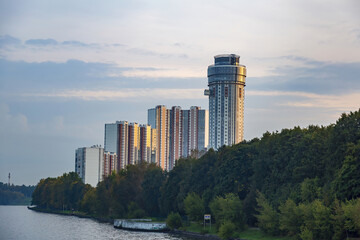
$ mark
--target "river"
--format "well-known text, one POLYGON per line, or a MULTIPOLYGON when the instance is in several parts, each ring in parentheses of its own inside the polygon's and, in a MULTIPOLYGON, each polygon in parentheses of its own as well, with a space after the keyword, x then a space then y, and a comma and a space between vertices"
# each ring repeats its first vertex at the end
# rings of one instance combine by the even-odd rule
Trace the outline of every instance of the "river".
POLYGON ((109 239, 140 240, 150 240, 154 239, 159 240, 188 240, 190 239, 165 233, 159 233, 137 232, 115 229, 112 224, 100 223, 92 219, 80 218, 73 216, 67 216, 37 212, 30 210, 28 210, 26 206, 0 206, 0 239, 9 240, 17 239, 22 240, 70 240, 109 239))

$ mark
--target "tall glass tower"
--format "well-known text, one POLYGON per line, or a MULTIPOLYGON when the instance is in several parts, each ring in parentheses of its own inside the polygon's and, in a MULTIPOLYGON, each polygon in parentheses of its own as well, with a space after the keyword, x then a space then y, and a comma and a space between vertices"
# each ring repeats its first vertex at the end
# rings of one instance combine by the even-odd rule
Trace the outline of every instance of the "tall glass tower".
POLYGON ((244 99, 244 92, 246 73, 246 67, 239 64, 240 56, 233 54, 224 54, 215 56, 215 64, 208 67, 208 83, 209 89, 205 89, 205 95, 209 96, 209 148, 217 149, 224 145, 232 145, 241 142, 243 138, 244 99))

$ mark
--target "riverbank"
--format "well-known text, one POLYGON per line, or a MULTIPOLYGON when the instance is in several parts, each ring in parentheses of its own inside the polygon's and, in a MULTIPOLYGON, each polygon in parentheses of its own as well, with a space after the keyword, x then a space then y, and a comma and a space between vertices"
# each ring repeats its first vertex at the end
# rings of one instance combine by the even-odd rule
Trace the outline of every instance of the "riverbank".
MULTIPOLYGON (((75 211, 67 211, 47 209, 43 209, 41 208, 28 206, 27 208, 34 211, 38 212, 54 214, 69 216, 75 216, 81 218, 86 218, 95 220, 99 222, 105 223, 109 223, 113 224, 114 220, 115 219, 105 218, 101 218, 93 216, 88 215, 84 213, 75 211)), ((189 231, 177 230, 171 230, 167 232, 167 233, 175 235, 188 237, 200 239, 217 240, 221 240, 221 238, 215 235, 207 234, 203 234, 189 231)), ((131 229, 132 232, 135 229, 131 229)))
MULTIPOLYGON (((35 211, 45 213, 55 214, 69 216, 75 216, 81 218, 86 218, 95 220, 102 223, 108 223, 113 224, 115 219, 107 218, 101 218, 93 216, 88 215, 84 213, 75 211, 64 211, 58 210, 44 209, 36 207, 32 207, 28 206, 27 209, 35 211)), ((219 236, 212 234, 206 233, 204 234, 196 230, 201 229, 197 226, 188 226, 186 230, 171 230, 166 233, 170 233, 169 234, 187 237, 199 239, 216 240, 222 240, 219 236)), ((239 233, 238 237, 233 239, 238 240, 288 240, 291 238, 281 237, 275 237, 264 235, 260 230, 254 229, 249 229, 245 231, 240 233, 239 233)))
POLYGON ((85 214, 86 213, 76 211, 64 210, 65 211, 59 210, 45 209, 36 207, 28 206, 27 208, 30 210, 36 211, 38 212, 54 214, 70 216, 75 216, 81 218, 86 218, 93 219, 99 222, 105 223, 109 223, 113 224, 113 219, 109 218, 102 218, 85 214))

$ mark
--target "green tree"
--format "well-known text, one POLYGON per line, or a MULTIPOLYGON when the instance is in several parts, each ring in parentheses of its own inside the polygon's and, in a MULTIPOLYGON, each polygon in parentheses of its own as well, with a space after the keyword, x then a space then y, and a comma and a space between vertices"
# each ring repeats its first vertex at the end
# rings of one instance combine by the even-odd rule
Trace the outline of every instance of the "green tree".
POLYGON ((210 204, 210 208, 212 213, 215 218, 218 227, 220 227, 223 222, 229 221, 233 223, 236 227, 238 229, 244 229, 245 227, 245 218, 242 207, 242 204, 239 198, 233 193, 230 193, 225 195, 225 197, 221 197, 219 196, 214 199, 210 204))
POLYGON ((306 178, 301 184, 301 198, 302 202, 311 202, 315 200, 316 199, 320 198, 321 194, 321 189, 319 186, 319 180, 317 176, 316 178, 312 179, 306 178))
POLYGON ((359 198, 355 200, 346 201, 346 202, 342 204, 343 212, 344 210, 345 222, 345 229, 350 232, 358 232, 356 233, 360 235, 360 198, 359 198))
POLYGON ((322 240, 331 239, 333 235, 333 232, 331 226, 331 209, 323 204, 323 202, 319 200, 316 200, 311 203, 301 204, 299 205, 300 211, 302 211, 304 217, 303 220, 304 222, 302 226, 312 232, 314 239, 322 240))
POLYGON ((285 203, 280 205, 279 208, 280 212, 279 219, 279 229, 283 231, 287 234, 291 236, 295 236, 299 234, 300 232, 301 226, 303 222, 302 217, 300 210, 292 199, 288 199, 285 203))
POLYGON ((333 183, 336 195, 339 199, 349 199, 356 198, 360 197, 360 139, 356 145, 351 143, 347 145, 347 150, 345 158, 341 168, 338 171, 335 179, 333 183))
POLYGON ((195 193, 189 193, 185 199, 184 202, 185 211, 187 215, 188 217, 189 215, 190 220, 197 221, 201 221, 203 218, 205 211, 204 206, 204 202, 202 198, 198 195, 195 193))
POLYGON ((262 193, 258 192, 257 194, 258 196, 256 199, 258 205, 257 209, 258 213, 256 216, 258 221, 258 225, 260 229, 266 233, 273 235, 275 235, 279 234, 279 215, 276 211, 269 203, 265 197, 262 193))
POLYGON ((146 171, 144 177, 142 184, 141 182, 142 194, 142 206, 149 216, 159 216, 160 212, 159 203, 161 195, 161 190, 160 192, 161 187, 164 183, 165 179, 165 174, 160 167, 156 166, 155 164, 151 164, 146 171))
POLYGON ((96 198, 96 189, 92 187, 89 185, 86 186, 87 190, 86 193, 85 193, 83 198, 81 201, 81 211, 82 211, 89 214, 95 214, 96 212, 96 207, 95 209, 97 199, 96 198))
POLYGON ((344 211, 340 203, 336 198, 333 204, 333 210, 331 214, 331 217, 332 225, 334 233, 332 239, 335 240, 340 240, 345 238, 346 237, 345 230, 345 216, 344 211))

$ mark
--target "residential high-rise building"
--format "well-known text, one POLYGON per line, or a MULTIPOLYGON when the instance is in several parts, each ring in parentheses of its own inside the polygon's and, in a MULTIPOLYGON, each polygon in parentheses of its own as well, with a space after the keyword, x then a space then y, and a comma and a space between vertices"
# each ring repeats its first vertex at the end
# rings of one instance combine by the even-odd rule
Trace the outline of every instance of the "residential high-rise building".
POLYGON ((170 110, 165 108, 167 107, 163 105, 159 105, 152 109, 148 109, 148 123, 153 129, 154 127, 156 133, 152 135, 156 138, 156 146, 155 163, 159 166, 164 170, 170 170, 169 160, 170 140, 170 110))
MULTIPOLYGON (((116 161, 114 165, 116 171, 126 168, 127 165, 132 164, 136 164, 144 161, 149 163, 156 162, 157 150, 156 152, 158 146, 156 137, 157 133, 155 129, 152 129, 150 125, 140 125, 137 123, 129 123, 126 121, 116 121, 116 123, 105 124, 105 136, 104 138, 105 152, 111 154, 115 154, 116 158, 116 161)), ((156 122, 156 119, 153 120, 156 122)))
POLYGON ((99 146, 95 145, 91 147, 78 148, 75 152, 75 171, 79 176, 85 184, 89 184, 94 187, 96 187, 97 183, 103 180, 103 175, 104 169, 103 171, 104 161, 104 148, 99 146))
POLYGON ((151 128, 151 163, 156 163, 157 155, 157 145, 158 147, 157 140, 157 130, 155 128, 151 128))
POLYGON ((197 117, 197 146, 196 150, 197 150, 200 152, 205 151, 208 149, 209 135, 209 114, 208 110, 203 110, 199 108, 198 110, 197 117))
POLYGON ((102 173, 104 177, 111 175, 112 173, 113 172, 117 170, 117 166, 116 165, 117 161, 117 157, 116 153, 110 152, 104 152, 103 170, 103 173, 102 173))
POLYGON ((121 170, 119 169, 124 169, 129 163, 128 159, 129 155, 129 150, 128 152, 129 147, 128 128, 128 122, 126 121, 118 121, 116 122, 117 128, 117 151, 116 151, 118 159, 117 160, 117 167, 118 167, 117 171, 121 170))
POLYGON ((128 145, 129 143, 128 150, 128 160, 127 164, 131 164, 133 165, 139 163, 139 159, 140 143, 140 136, 139 125, 136 123, 130 123, 128 126, 128 145))
POLYGON ((116 153, 117 151, 117 140, 118 142, 117 135, 117 123, 111 123, 109 124, 105 124, 104 144, 104 151, 107 152, 116 153))
POLYGON ((169 127, 170 123, 170 110, 166 109, 165 105, 160 105, 155 108, 156 112, 156 123, 155 121, 156 126, 157 146, 156 163, 164 170, 170 170, 169 167, 169 137, 170 131, 169 127))
POLYGON ((240 56, 233 54, 215 55, 215 64, 208 67, 208 83, 209 89, 205 90, 205 95, 209 95, 209 148, 217 149, 224 145, 232 145, 241 142, 243 138, 244 106, 244 92, 246 73, 246 67, 239 63, 240 56))
POLYGON ((151 128, 154 128, 155 130, 156 126, 156 109, 154 108, 150 109, 148 109, 148 119, 147 124, 151 126, 151 128))
POLYGON ((176 161, 180 158, 190 156, 193 152, 198 153, 194 156, 197 156, 207 150, 208 144, 208 111, 196 106, 191 107, 190 110, 183 110, 178 106, 173 106, 169 111, 164 105, 160 105, 155 108, 148 109, 148 124, 153 123, 156 128, 156 134, 152 134, 152 137, 157 139, 152 142, 157 142, 156 151, 155 162, 164 169, 171 170, 176 165, 176 161))
POLYGON ((181 107, 177 106, 173 106, 170 112, 170 139, 169 160, 169 169, 172 169, 175 165, 176 160, 178 160, 182 155, 182 132, 183 134, 182 127, 183 127, 182 120, 183 120, 181 107))
POLYGON ((182 147, 182 155, 183 157, 187 157, 189 152, 189 145, 188 147, 189 139, 189 114, 190 110, 183 110, 182 113, 183 120, 182 121, 183 125, 182 130, 183 130, 182 147))
POLYGON ((144 162, 151 163, 152 145, 151 146, 152 138, 152 131, 151 126, 147 124, 142 124, 144 125, 140 125, 140 151, 139 160, 140 162, 144 162))
POLYGON ((188 110, 183 110, 183 151, 182 156, 185 157, 191 156, 192 152, 201 152, 207 150, 208 144, 208 110, 203 110, 197 106, 193 106, 188 110))

